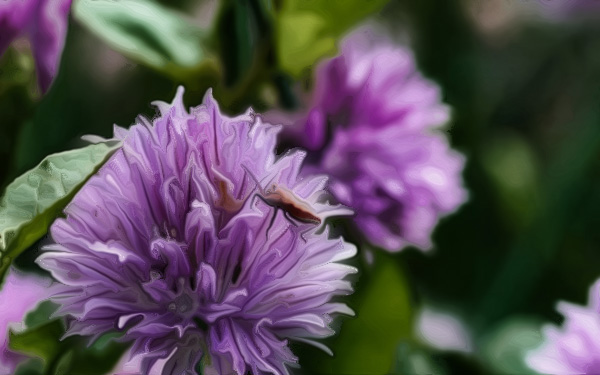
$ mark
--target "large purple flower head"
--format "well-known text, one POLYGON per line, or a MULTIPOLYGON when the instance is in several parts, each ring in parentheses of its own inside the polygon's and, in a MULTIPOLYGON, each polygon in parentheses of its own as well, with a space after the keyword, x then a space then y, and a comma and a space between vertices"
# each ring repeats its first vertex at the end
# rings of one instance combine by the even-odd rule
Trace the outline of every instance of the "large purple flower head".
POLYGON ((544 326, 545 341, 541 347, 529 353, 526 359, 527 364, 533 369, 541 373, 562 374, 600 374, 600 279, 590 288, 588 306, 581 306, 559 301, 557 309, 564 315, 565 319, 562 329, 554 326, 544 326))
POLYGON ((361 29, 343 42, 340 55, 323 63, 317 70, 314 93, 308 114, 286 128, 285 134, 289 139, 300 140, 300 144, 314 151, 313 165, 306 170, 329 174, 332 178, 331 191, 340 202, 354 209, 356 213, 355 223, 372 243, 391 251, 397 251, 409 244, 425 249, 431 248, 431 233, 440 216, 454 211, 467 197, 462 185, 461 173, 464 165, 463 156, 451 150, 443 133, 435 128, 448 121, 448 108, 441 103, 439 89, 416 72, 414 59, 409 51, 384 40, 369 29, 361 29))
POLYGON ((146 373, 159 360, 164 362, 162 374, 188 374, 201 365, 205 374, 287 374, 286 364, 294 364, 298 360, 288 348, 288 338, 323 346, 314 340, 334 333, 329 326, 334 313, 352 313, 346 305, 331 300, 334 296, 350 294, 352 286, 343 278, 356 269, 335 262, 354 256, 355 248, 340 239, 329 239, 327 228, 315 223, 296 220, 285 208, 261 196, 268 184, 284 190, 302 207, 311 207, 314 214, 324 218, 336 211, 323 201, 325 177, 297 177, 305 153, 296 151, 275 159, 274 149, 278 128, 264 123, 252 111, 233 119, 223 116, 209 92, 201 106, 185 111, 181 88, 173 104, 157 103, 162 114, 151 123, 142 118, 128 130, 115 128, 115 135, 123 140, 123 146, 79 192, 65 211, 67 217, 56 221, 50 229, 55 241, 38 260, 66 289, 54 299, 63 305, 58 312, 73 317, 68 333, 97 336, 114 329, 124 332, 123 340, 134 340, 132 352, 143 356, 141 372, 146 373))
POLYGON ((1 0, 0 5, 0 57, 15 38, 26 34, 31 44, 36 65, 38 82, 43 93, 47 91, 56 75, 65 41, 68 21, 68 15, 71 5, 71 0, 1 0))

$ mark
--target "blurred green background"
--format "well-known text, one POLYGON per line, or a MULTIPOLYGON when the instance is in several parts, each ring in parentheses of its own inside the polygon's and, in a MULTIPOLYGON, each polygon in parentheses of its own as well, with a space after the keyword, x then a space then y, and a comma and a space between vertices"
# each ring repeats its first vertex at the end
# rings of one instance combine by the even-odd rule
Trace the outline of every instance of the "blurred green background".
MULTIPOLYGON (((372 265, 362 257, 355 261, 362 266, 350 304, 358 316, 344 319, 340 335, 327 340, 336 354, 333 358, 305 345, 293 344, 292 349, 300 355, 301 372, 343 374, 429 373, 455 374, 532 373, 522 362, 523 352, 539 345, 541 324, 562 322, 554 307, 559 299, 585 304, 589 285, 600 276, 600 68, 600 23, 593 19, 550 19, 531 1, 475 0, 454 1, 424 0, 232 0, 124 1, 109 10, 93 8, 104 1, 74 0, 66 45, 59 74, 50 92, 41 99, 34 92, 33 64, 28 51, 12 47, 0 61, 0 177, 1 187, 40 162, 47 154, 82 146, 82 134, 112 135, 112 125, 129 126, 138 114, 153 117, 152 100, 171 101, 178 84, 186 85, 185 104, 197 106, 209 86, 225 112, 234 115, 251 106, 260 111, 278 107, 294 110, 298 105, 295 87, 310 87, 314 64, 336 53, 336 44, 345 33, 364 22, 377 23, 395 40, 414 49, 420 71, 441 87, 444 101, 452 107, 453 118, 447 132, 453 146, 468 157, 464 177, 471 198, 458 212, 442 220, 434 235, 435 249, 427 254, 409 248, 391 256, 375 249, 361 249, 374 255, 372 265), (443 311, 462 323, 470 344, 463 350, 444 350, 424 340, 418 332, 423 310, 443 311)), ((39 249, 36 243, 16 261, 18 266, 30 269, 39 249)))

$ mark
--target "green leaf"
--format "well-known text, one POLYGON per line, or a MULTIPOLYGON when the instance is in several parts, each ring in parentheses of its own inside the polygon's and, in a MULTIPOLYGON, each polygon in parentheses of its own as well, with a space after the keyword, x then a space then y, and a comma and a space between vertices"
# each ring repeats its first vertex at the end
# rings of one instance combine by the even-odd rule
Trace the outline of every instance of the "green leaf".
POLYGON ((196 66, 203 60, 205 53, 202 44, 202 31, 182 18, 179 14, 155 2, 148 0, 76 0, 73 6, 73 16, 82 23, 114 49, 134 60, 161 70, 169 70, 175 68, 191 68, 196 66))
POLYGON ((43 374, 44 363, 41 359, 37 358, 32 358, 19 365, 15 371, 15 375, 34 375, 43 374))
POLYGON ((99 169, 112 153, 120 147, 119 142, 93 144, 83 148, 51 155, 46 158, 36 167, 20 176, 7 186, 6 190, 0 201, 0 281, 13 260, 22 252, 43 236, 47 231, 50 224, 62 211, 65 206, 86 180, 99 169))
POLYGON ((409 339, 412 335, 412 319, 410 295, 405 278, 393 257, 385 254, 377 254, 375 267, 371 270, 371 275, 364 275, 360 278, 369 278, 363 290, 360 290, 355 303, 348 303, 356 311, 356 317, 345 319, 341 327, 340 333, 329 346, 334 354, 333 358, 321 352, 315 352, 305 364, 302 359, 310 356, 301 356, 300 365, 310 373, 331 374, 389 374, 395 365, 398 345, 403 339, 409 339))
POLYGON ((367 16, 382 9, 389 0, 286 0, 278 16, 277 46, 279 62, 283 69, 294 76, 299 76, 304 70, 312 65, 321 57, 335 53, 335 41, 352 26, 367 16))
POLYGON ((44 359, 54 358, 60 353, 60 337, 64 334, 65 330, 63 321, 59 319, 55 319, 44 324, 20 333, 15 333, 11 331, 9 334, 9 347, 15 351, 44 359))
POLYGON ((46 323, 50 320, 51 315, 58 309, 59 305, 51 301, 47 300, 48 301, 41 302, 34 310, 30 312, 25 316, 24 321, 26 327, 30 328, 34 328, 42 325, 46 323))
POLYGON ((24 321, 27 330, 23 332, 15 333, 11 331, 9 334, 10 342, 9 346, 14 350, 33 357, 18 367, 17 374, 29 375, 38 374, 43 374, 45 365, 46 359, 56 355, 58 346, 55 342, 58 339, 64 334, 65 330, 64 324, 59 320, 50 321, 50 316, 59 306, 51 301, 44 301, 26 315, 24 321))
POLYGON ((109 333, 102 336, 90 346, 84 345, 80 337, 74 337, 72 341, 65 344, 70 348, 69 352, 65 351, 64 356, 69 358, 62 358, 60 363, 63 369, 62 374, 75 374, 100 375, 108 373, 117 363, 124 353, 129 348, 130 343, 115 342, 115 338, 120 337, 122 333, 109 333))
POLYGON ((65 324, 61 318, 50 320, 51 315, 59 305, 46 301, 41 304, 25 318, 26 328, 23 332, 9 332, 9 347, 13 350, 32 357, 30 360, 19 366, 17 374, 75 374, 98 375, 105 374, 111 370, 128 347, 129 343, 122 343, 114 341, 123 333, 108 333, 98 338, 93 344, 89 345, 86 337, 78 336, 72 336, 62 339, 66 331, 65 324))
POLYGON ((33 369, 29 371, 44 374, 75 374, 98 375, 105 374, 112 369, 129 346, 129 343, 122 343, 114 341, 116 334, 110 333, 101 337, 92 345, 87 345, 86 338, 79 336, 73 336, 60 340, 65 333, 65 325, 61 319, 55 319, 46 323, 19 333, 9 332, 9 346, 12 350, 34 357, 29 361, 24 363, 18 370, 22 372, 22 368, 36 368, 37 372, 33 369), (39 360, 43 361, 41 367, 39 360))
POLYGON ((219 51, 224 71, 224 85, 229 88, 235 87, 245 89, 264 71, 269 69, 272 65, 269 51, 272 47, 273 18, 264 0, 223 0, 216 24, 214 37, 219 45, 219 51))

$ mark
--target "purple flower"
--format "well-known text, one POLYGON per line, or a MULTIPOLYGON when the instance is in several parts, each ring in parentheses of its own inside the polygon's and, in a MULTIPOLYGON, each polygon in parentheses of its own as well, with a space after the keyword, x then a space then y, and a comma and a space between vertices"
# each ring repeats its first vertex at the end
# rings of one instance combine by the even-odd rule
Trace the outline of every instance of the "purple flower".
POLYGON ((35 308, 37 304, 49 297, 49 293, 48 288, 50 284, 50 280, 35 276, 22 274, 11 268, 0 290, 0 336, 0 374, 7 374, 14 373, 16 366, 26 358, 25 355, 13 352, 8 347, 9 329, 16 332, 23 328, 23 321, 26 314, 35 308))
POLYGON ((588 306, 581 306, 559 301, 557 310, 563 314, 565 318, 562 329, 551 325, 544 327, 545 342, 541 347, 529 353, 526 359, 527 364, 533 369, 541 373, 564 374, 600 374, 600 279, 590 288, 588 306))
POLYGON ((47 91, 56 75, 60 61, 61 54, 64 46, 68 22, 68 15, 71 5, 71 0, 0 0, 0 57, 16 37, 27 35, 32 47, 33 55, 36 63, 38 83, 43 93, 47 91))
MULTIPOLYGON (((432 246, 430 236, 440 216, 450 213, 466 200, 467 195, 462 186, 461 174, 465 157, 451 150, 443 133, 434 129, 448 120, 448 108, 440 102, 439 89, 416 72, 414 59, 409 51, 382 40, 366 28, 347 38, 343 43, 340 55, 323 63, 317 71, 314 93, 308 114, 286 128, 284 135, 288 141, 300 144, 314 151, 311 167, 307 171, 329 174, 332 178, 331 191, 340 202, 354 209, 356 213, 355 223, 371 242, 390 251, 397 251, 409 244, 426 250, 432 246)), ((279 113, 269 120, 286 122, 279 113)))
POLYGON ((62 304, 58 314, 69 314, 72 318, 68 333, 95 337, 114 329, 124 331, 123 340, 134 340, 132 353, 143 356, 141 372, 146 373, 159 361, 164 360, 162 374, 193 374, 195 366, 202 366, 205 374, 288 374, 286 364, 295 364, 298 360, 288 348, 288 339, 323 345, 312 340, 334 334, 329 325, 335 313, 353 313, 346 305, 331 301, 332 297, 352 293, 351 284, 343 279, 355 268, 336 263, 354 255, 356 248, 340 239, 328 239, 328 229, 320 223, 303 222, 272 199, 263 198, 273 191, 284 191, 300 206, 323 218, 336 213, 336 208, 323 203, 325 178, 321 176, 299 179, 298 174, 305 153, 296 151, 275 159, 274 148, 279 128, 263 123, 252 111, 233 119, 223 116, 209 92, 201 106, 185 111, 181 87, 173 104, 157 103, 162 115, 150 123, 141 117, 131 129, 115 128, 115 135, 123 140, 123 146, 79 192, 65 211, 67 217, 56 221, 50 230, 56 244, 47 246, 38 262, 66 287, 54 300, 62 304))

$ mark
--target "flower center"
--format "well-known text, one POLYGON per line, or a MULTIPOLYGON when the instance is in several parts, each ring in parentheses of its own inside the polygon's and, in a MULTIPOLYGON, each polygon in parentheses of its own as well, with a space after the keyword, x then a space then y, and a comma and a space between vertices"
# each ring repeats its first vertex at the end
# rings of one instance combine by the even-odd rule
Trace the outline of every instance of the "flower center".
POLYGON ((192 298, 186 294, 182 294, 174 299, 168 306, 168 309, 173 312, 186 313, 192 310, 194 304, 192 298))

